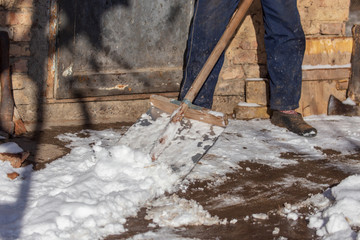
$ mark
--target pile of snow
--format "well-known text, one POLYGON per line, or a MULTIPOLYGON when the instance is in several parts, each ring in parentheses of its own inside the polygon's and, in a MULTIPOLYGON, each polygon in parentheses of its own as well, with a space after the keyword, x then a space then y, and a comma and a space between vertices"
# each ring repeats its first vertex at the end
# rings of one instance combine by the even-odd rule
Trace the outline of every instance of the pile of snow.
POLYGON ((345 179, 338 185, 327 191, 324 197, 315 203, 319 210, 313 215, 309 217, 309 227, 316 229, 316 234, 325 239, 359 239, 358 233, 352 230, 352 227, 360 228, 360 175, 354 175, 345 179))
POLYGON ((12 142, 6 142, 8 143, 4 143, 0 145, 0 153, 12 153, 17 154, 15 153, 20 153, 24 150, 23 149, 19 147, 16 143, 12 142))
POLYGON ((147 216, 144 218, 151 220, 156 223, 161 227, 178 227, 186 225, 205 225, 226 224, 228 223, 227 219, 221 220, 216 216, 214 217, 210 215, 208 211, 204 210, 203 207, 193 200, 188 200, 181 198, 174 194, 169 197, 162 197, 151 203, 150 207, 147 211, 147 216))
MULTIPOLYGON (((163 196, 165 192, 173 192, 177 190, 182 178, 174 172, 168 164, 159 162, 154 165, 149 155, 117 143, 122 134, 109 130, 105 131, 83 131, 78 134, 65 134, 58 137, 62 140, 69 142, 68 147, 72 149, 69 154, 47 165, 45 169, 38 171, 32 171, 31 166, 17 169, 13 169, 8 162, 0 162, 0 239, 90 239, 97 239, 112 234, 118 234, 126 231, 124 226, 127 217, 136 216, 140 208, 148 204, 151 200, 163 196), (15 171, 21 175, 15 180, 10 180, 5 173, 15 171)), ((179 198, 173 204, 181 204, 174 210, 182 214, 176 219, 170 219, 168 224, 177 226, 193 224, 220 224, 221 220, 212 216, 193 201, 186 201, 179 198), (190 209, 188 213, 181 212, 186 208, 190 209)), ((151 211, 148 217, 161 224, 157 212, 151 211)), ((153 203, 158 205, 160 200, 153 203)))
POLYGON ((340 153, 338 154, 352 154, 357 152, 360 145, 360 128, 355 126, 360 126, 360 117, 328 116, 320 115, 304 118, 308 122, 318 130, 318 135, 313 138, 309 138, 301 137, 283 128, 277 127, 271 124, 269 120, 262 120, 256 119, 248 121, 231 121, 219 138, 213 147, 209 150, 208 155, 203 158, 201 162, 203 164, 198 164, 187 178, 189 180, 195 180, 210 179, 214 181, 219 181, 226 173, 241 170, 239 163, 249 161, 274 167, 280 168, 289 165, 299 163, 294 159, 284 159, 281 154, 289 152, 300 155, 307 160, 316 160, 323 159, 327 157, 323 150, 331 149, 340 153))
MULTIPOLYGON (((187 177, 185 183, 180 175, 176 174, 169 164, 158 162, 155 165, 141 147, 135 150, 118 143, 122 133, 111 130, 99 131, 84 130, 78 134, 66 134, 59 136, 60 140, 68 142, 68 147, 72 149, 69 154, 47 165, 45 169, 38 171, 32 171, 31 166, 17 169, 13 169, 8 162, 0 162, 0 239, 97 239, 112 234, 119 234, 126 231, 125 225, 127 217, 136 216, 141 207, 150 206, 147 212, 147 218, 153 220, 154 225, 166 226, 170 228, 174 226, 205 224, 221 224, 227 221, 211 215, 195 202, 175 197, 164 197, 165 192, 172 193, 180 189, 186 190, 186 183, 197 180, 211 180, 212 187, 227 181, 226 173, 236 170, 255 171, 251 169, 241 169, 239 163, 243 161, 252 161, 278 168, 290 164, 297 164, 296 160, 282 159, 281 153, 290 152, 301 154, 307 160, 316 160, 326 157, 322 149, 332 149, 342 154, 350 154, 356 152, 360 143, 360 129, 353 126, 360 126, 360 118, 334 117, 318 116, 306 119, 319 130, 316 138, 302 138, 284 129, 273 126, 269 120, 231 121, 216 143, 202 160, 187 177), (20 175, 16 180, 10 180, 5 173, 17 171, 20 175)), ((349 236, 356 236, 349 226, 359 226, 359 181, 357 176, 353 176, 332 190, 335 202, 331 204, 329 200, 321 202, 328 207, 313 216, 309 226, 316 228, 320 236, 333 236, 340 232, 349 236)), ((241 203, 245 199, 229 197, 231 199, 220 199, 225 205, 241 203)), ((134 236, 134 240, 153 236, 164 232, 158 231, 134 236)), ((167 232, 168 239, 177 239, 176 233, 167 232)), ((288 219, 295 220, 297 212, 293 210, 288 219)), ((177 160, 178 152, 169 157, 177 160)), ((134 136, 134 141, 140 141, 138 136, 134 136)), ((253 217, 267 217, 264 215, 254 215, 253 217)), ((235 218, 229 223, 236 223, 235 218)))
MULTIPOLYGON (((91 235, 94 239, 113 233, 120 233, 125 231, 124 225, 127 217, 136 215, 140 206, 144 205, 149 200, 162 195, 167 191, 171 191, 177 184, 178 178, 168 166, 160 164, 153 166, 149 156, 122 145, 116 146, 109 145, 109 139, 117 139, 121 136, 111 132, 103 133, 89 132, 91 137, 81 138, 71 134, 62 136, 61 139, 74 142, 69 145, 73 148, 70 154, 47 165, 46 169, 33 172, 30 167, 19 169, 21 177, 14 181, 8 180, 5 174, 0 174, 2 185, 0 189, 0 209, 7 209, 6 214, 2 211, 0 216, 0 238, 10 239, 17 237, 24 239, 84 239, 91 235), (100 138, 105 138, 104 142, 100 138)), ((1 163, 0 172, 9 168, 8 163, 1 163)))

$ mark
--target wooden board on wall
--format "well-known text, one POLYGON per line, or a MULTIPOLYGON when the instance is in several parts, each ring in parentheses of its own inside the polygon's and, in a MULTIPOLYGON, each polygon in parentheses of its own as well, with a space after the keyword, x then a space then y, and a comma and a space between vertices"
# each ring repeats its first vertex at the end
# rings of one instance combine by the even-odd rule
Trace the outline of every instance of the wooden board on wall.
POLYGON ((49 97, 53 95, 56 99, 64 99, 141 94, 174 92, 179 91, 183 73, 183 56, 185 51, 193 5, 191 1, 174 0, 170 1, 157 0, 147 1, 138 0, 126 1, 108 1, 98 0, 86 1, 74 0, 70 1, 60 0, 56 0, 58 7, 57 18, 57 37, 56 41, 57 63, 51 70, 56 72, 56 79, 49 86, 54 87, 54 94, 48 93, 49 97))
MULTIPOLYGON (((348 78, 342 78, 344 79, 320 80, 313 80, 303 81, 302 86, 302 93, 299 105, 300 105, 297 110, 305 116, 325 114, 327 113, 327 106, 330 95, 334 95, 336 97, 341 100, 346 100, 346 92, 348 84, 348 78)), ((257 80, 255 81, 248 81, 246 85, 247 89, 246 90, 247 94, 246 101, 248 103, 254 103, 265 106, 268 105, 267 94, 268 90, 267 89, 267 80, 257 80)))
POLYGON ((323 80, 307 81, 303 81, 302 90, 302 94, 299 105, 298 111, 305 116, 316 115, 327 114, 327 110, 328 102, 330 95, 334 95, 337 98, 341 100, 346 100, 346 87, 349 79, 343 79, 341 80, 323 80))

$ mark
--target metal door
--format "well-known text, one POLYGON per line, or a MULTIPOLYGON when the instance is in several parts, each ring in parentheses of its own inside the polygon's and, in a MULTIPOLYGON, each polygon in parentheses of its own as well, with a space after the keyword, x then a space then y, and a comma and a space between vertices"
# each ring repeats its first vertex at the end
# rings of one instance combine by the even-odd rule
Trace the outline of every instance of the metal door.
POLYGON ((56 99, 101 96, 107 96, 125 94, 156 93, 178 91, 182 77, 183 60, 194 1, 173 0, 58 0, 58 5, 57 74, 55 85, 55 95, 56 99))

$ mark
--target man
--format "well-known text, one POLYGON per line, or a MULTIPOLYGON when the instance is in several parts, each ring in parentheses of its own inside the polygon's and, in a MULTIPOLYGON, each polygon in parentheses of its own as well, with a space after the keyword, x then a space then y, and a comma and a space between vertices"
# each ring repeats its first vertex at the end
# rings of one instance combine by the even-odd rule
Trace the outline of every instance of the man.
MULTIPOLYGON (((301 25, 299 13, 297 7, 297 0, 261 0, 265 32, 265 47, 267 55, 267 65, 270 78, 270 108, 274 111, 271 117, 271 121, 275 126, 284 127, 299 135, 309 137, 316 136, 317 130, 305 122, 300 114, 294 111, 299 107, 301 92, 302 73, 301 69, 305 48, 305 36, 301 25)), ((240 0, 198 0, 195 2, 194 15, 190 30, 186 53, 184 77, 180 94, 180 100, 183 99, 211 52, 222 35, 240 0)), ((224 52, 213 69, 193 103, 196 105, 208 108, 212 107, 213 96, 218 77, 224 60, 224 52)))

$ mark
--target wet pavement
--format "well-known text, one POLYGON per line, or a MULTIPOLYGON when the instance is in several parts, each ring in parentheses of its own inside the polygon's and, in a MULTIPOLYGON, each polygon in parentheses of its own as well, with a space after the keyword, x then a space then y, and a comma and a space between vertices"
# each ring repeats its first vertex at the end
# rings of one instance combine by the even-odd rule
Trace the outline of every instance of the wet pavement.
MULTIPOLYGON (((300 218, 295 221, 287 219, 282 212, 285 202, 294 205, 303 202, 313 194, 321 193, 329 187, 337 184, 350 174, 333 165, 333 161, 347 161, 352 159, 359 160, 360 154, 348 156, 336 156, 336 160, 330 155, 328 159, 315 161, 303 161, 299 158, 299 164, 281 168, 274 168, 256 163, 246 162, 239 164, 244 169, 251 169, 251 171, 242 170, 227 175, 227 180, 223 184, 214 186, 211 182, 200 182, 191 184, 185 193, 180 191, 176 194, 183 198, 195 200, 213 215, 223 218, 239 220, 234 224, 207 226, 195 226, 177 229, 176 233, 184 237, 200 239, 279 239, 283 237, 287 239, 317 239, 314 230, 308 228, 306 217, 314 209, 306 205, 299 207, 298 212, 300 218), (241 199, 241 204, 226 204, 221 208, 221 196, 225 196, 227 200, 230 196, 241 199), (251 216, 255 213, 266 213, 270 219, 255 219, 251 216), (272 233, 276 227, 281 231, 277 234, 272 233)), ((139 233, 157 230, 148 227, 149 221, 144 220, 145 209, 135 218, 129 219, 127 227, 130 231, 121 235, 108 237, 107 239, 125 239, 139 233)), ((284 155, 293 158, 291 154, 284 155)), ((202 160, 206 161, 206 156, 202 160)))
MULTIPOLYGON (((360 160, 360 153, 351 155, 342 155, 338 152, 331 149, 322 149, 327 157, 321 160, 307 160, 306 157, 289 152, 281 154, 283 159, 297 160, 299 164, 276 168, 249 161, 240 163, 240 169, 226 176, 226 180, 220 184, 214 184, 210 181, 192 183, 185 192, 181 191, 176 193, 179 197, 195 200, 208 211, 211 215, 215 215, 222 219, 237 219, 237 223, 222 225, 182 227, 174 230, 179 236, 200 239, 282 239, 317 239, 314 230, 308 228, 306 217, 313 209, 309 205, 301 204, 313 194, 321 193, 329 187, 335 185, 348 176, 358 172, 358 169, 352 169, 351 164, 360 160), (297 210, 299 218, 295 221, 287 218, 283 211, 285 203, 299 206, 297 210), (270 217, 267 219, 256 219, 251 215, 255 213, 265 213, 270 217), (235 203, 221 201, 225 199, 236 199, 235 203), (276 228, 280 229, 279 233, 275 232, 276 228)), ((56 138, 59 134, 80 132, 85 127, 58 127, 43 131, 40 138, 36 138, 37 135, 31 133, 7 140, 15 142, 26 151, 30 151, 31 155, 26 162, 33 165, 36 170, 44 168, 46 164, 70 152, 65 143, 56 138), (40 139, 37 143, 33 139, 40 139)), ((105 239, 125 239, 140 233, 158 230, 148 225, 152 222, 145 219, 146 211, 144 207, 138 214, 137 218, 129 218, 126 227, 128 231, 124 234, 109 236, 105 239)), ((127 127, 108 124, 88 127, 86 129, 102 130, 111 128, 126 132, 127 127)), ((207 154, 201 161, 205 161, 216 156, 207 154)))

